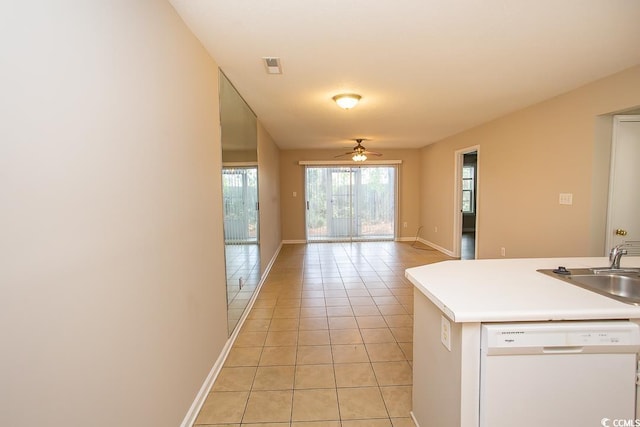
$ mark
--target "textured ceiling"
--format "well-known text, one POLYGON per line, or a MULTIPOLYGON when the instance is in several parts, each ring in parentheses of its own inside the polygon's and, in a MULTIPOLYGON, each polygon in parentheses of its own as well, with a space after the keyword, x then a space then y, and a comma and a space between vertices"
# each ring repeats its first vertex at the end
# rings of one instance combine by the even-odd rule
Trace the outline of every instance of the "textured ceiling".
POLYGON ((417 148, 640 63, 640 0, 404 0, 169 0, 256 113, 260 121, 281 148, 343 148, 353 145, 347 140, 358 137, 369 138, 368 148, 417 148), (351 111, 340 110, 331 99, 334 94, 352 91, 363 96, 360 104, 351 111), (267 56, 281 57, 283 75, 267 75, 261 58, 267 56))

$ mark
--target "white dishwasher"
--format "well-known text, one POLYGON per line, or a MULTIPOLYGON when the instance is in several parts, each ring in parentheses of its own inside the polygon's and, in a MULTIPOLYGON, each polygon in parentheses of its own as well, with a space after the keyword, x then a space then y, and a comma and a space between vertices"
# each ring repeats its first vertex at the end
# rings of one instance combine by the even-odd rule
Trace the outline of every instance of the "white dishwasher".
POLYGON ((480 427, 600 426, 613 424, 613 420, 636 420, 636 382, 638 368, 637 354, 640 349, 640 329, 637 324, 626 321, 586 321, 582 322, 555 322, 495 324, 483 324, 481 338, 480 427))

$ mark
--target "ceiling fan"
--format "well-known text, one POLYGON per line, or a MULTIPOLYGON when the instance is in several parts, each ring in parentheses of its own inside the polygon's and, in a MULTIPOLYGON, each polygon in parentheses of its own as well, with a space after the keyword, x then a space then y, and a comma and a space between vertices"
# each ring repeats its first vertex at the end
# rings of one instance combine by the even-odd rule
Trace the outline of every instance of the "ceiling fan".
POLYGON ((364 161, 367 159, 367 155, 380 156, 383 154, 367 150, 361 143, 367 139, 357 138, 353 140, 356 140, 357 144, 352 151, 342 154, 335 156, 336 158, 346 156, 351 156, 353 161, 364 161))

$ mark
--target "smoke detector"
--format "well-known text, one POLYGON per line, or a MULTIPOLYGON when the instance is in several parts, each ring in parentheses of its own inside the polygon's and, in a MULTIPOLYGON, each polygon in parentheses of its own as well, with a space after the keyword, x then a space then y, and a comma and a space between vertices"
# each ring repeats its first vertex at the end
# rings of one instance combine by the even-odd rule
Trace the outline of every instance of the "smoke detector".
POLYGON ((282 74, 282 70, 280 60, 280 58, 276 57, 262 57, 268 74, 282 74))

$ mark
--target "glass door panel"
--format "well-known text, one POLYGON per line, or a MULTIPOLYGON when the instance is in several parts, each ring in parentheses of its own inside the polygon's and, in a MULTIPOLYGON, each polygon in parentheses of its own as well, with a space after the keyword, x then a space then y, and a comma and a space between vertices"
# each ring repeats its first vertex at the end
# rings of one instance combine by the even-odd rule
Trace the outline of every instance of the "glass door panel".
POLYGON ((369 239, 375 240, 384 239, 390 239, 394 238, 395 222, 395 167, 362 167, 354 170, 355 179, 354 194, 354 209, 356 221, 356 226, 353 235, 354 239, 364 240, 369 239))
POLYGON ((306 218, 307 240, 312 241, 325 240, 328 236, 327 202, 328 198, 328 182, 329 168, 306 168, 306 218))
POLYGON ((328 216, 329 222, 328 237, 334 240, 347 240, 351 237, 352 231, 352 199, 351 195, 352 185, 352 174, 350 169, 345 168, 343 169, 330 169, 330 195, 328 207, 328 216))

